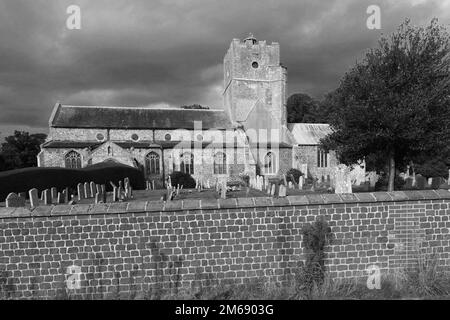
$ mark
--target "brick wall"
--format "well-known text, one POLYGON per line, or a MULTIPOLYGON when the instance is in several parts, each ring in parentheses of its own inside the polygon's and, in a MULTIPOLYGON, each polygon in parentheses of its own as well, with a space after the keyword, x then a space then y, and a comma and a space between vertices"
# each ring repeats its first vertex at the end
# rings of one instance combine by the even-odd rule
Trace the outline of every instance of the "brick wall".
POLYGON ((431 250, 436 252, 439 264, 446 269, 450 268, 449 219, 450 192, 445 190, 425 191, 385 192, 338 195, 334 194, 322 195, 292 196, 284 198, 260 198, 174 201, 170 202, 140 202, 87 205, 65 205, 38 207, 31 211, 25 208, 0 208, 0 290, 3 295, 18 298, 38 296, 51 298, 58 297, 65 291, 66 268, 73 265, 81 267, 81 288, 74 293, 100 298, 109 295, 156 292, 161 288, 177 290, 226 282, 242 283, 256 277, 266 277, 269 281, 290 282, 298 262, 303 259, 300 229, 304 223, 311 222, 323 214, 330 223, 334 239, 327 253, 327 271, 334 277, 362 277, 368 265, 377 264, 383 273, 414 265, 419 250, 431 250))

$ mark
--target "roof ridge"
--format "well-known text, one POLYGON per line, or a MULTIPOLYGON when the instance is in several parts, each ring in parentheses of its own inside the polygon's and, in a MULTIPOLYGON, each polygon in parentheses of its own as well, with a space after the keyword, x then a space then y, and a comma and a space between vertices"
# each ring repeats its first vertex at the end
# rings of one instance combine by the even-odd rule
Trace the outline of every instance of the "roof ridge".
POLYGON ((76 108, 96 108, 109 109, 107 108, 114 109, 129 109, 134 110, 132 109, 145 110, 168 110, 187 111, 185 110, 192 111, 206 111, 223 112, 226 110, 222 109, 190 109, 179 107, 163 107, 165 108, 159 107, 137 106, 112 106, 90 105, 91 106, 83 105, 75 105, 61 104, 61 107, 76 108))

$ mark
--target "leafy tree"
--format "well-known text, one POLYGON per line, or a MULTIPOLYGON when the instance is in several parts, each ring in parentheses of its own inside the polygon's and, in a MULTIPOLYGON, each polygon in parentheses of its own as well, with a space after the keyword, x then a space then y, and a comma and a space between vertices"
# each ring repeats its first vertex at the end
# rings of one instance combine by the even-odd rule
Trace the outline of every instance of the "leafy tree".
POLYGON ((289 123, 308 122, 313 122, 314 117, 313 115, 316 108, 317 102, 312 98, 306 94, 297 93, 290 96, 287 101, 287 109, 288 121, 289 123))
POLYGON ((365 158, 368 165, 382 171, 387 168, 388 176, 388 190, 393 191, 396 169, 402 169, 408 162, 426 158, 442 157, 447 158, 449 153, 447 145, 450 140, 450 42, 448 33, 434 18, 428 27, 412 27, 407 19, 391 36, 381 38, 378 48, 370 50, 363 61, 358 63, 343 77, 339 88, 334 91, 330 97, 333 106, 330 122, 334 132, 322 141, 322 148, 336 150, 340 160, 347 164, 354 163, 359 159, 365 158))
POLYGON ((36 157, 40 150, 40 146, 46 139, 46 134, 29 134, 28 132, 20 131, 15 131, 14 134, 5 138, 5 142, 1 146, 1 156, 2 160, 0 160, 1 170, 8 170, 29 167, 33 167, 37 166, 37 161, 36 157))

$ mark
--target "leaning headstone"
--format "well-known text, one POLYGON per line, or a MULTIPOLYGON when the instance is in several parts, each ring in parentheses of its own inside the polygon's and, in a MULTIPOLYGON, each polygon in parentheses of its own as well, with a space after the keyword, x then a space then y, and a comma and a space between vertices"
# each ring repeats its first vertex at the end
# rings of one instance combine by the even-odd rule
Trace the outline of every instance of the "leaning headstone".
POLYGON ((44 204, 47 205, 51 205, 52 203, 52 199, 51 190, 47 189, 45 189, 44 192, 44 204))
POLYGON ((97 204, 101 202, 101 194, 97 192, 95 195, 95 204, 97 204))
POLYGON ((25 205, 25 198, 23 198, 19 196, 15 193, 9 193, 6 199, 6 207, 24 207, 25 205))
POLYGON ((39 205, 38 190, 35 188, 29 190, 29 194, 30 204, 32 208, 37 207, 39 205))
POLYGON ((42 190, 40 200, 43 201, 44 199, 44 193, 42 190))
POLYGON ((90 198, 90 188, 88 183, 86 181, 84 184, 84 198, 90 198))
POLYGON ((51 195, 52 199, 57 199, 58 193, 57 189, 56 187, 52 187, 51 190, 51 195))
POLYGON ((78 183, 77 186, 78 201, 79 200, 80 200, 84 198, 84 188, 82 183, 78 183))
POLYGON ((284 185, 280 185, 279 190, 279 197, 286 197, 286 187, 284 185))

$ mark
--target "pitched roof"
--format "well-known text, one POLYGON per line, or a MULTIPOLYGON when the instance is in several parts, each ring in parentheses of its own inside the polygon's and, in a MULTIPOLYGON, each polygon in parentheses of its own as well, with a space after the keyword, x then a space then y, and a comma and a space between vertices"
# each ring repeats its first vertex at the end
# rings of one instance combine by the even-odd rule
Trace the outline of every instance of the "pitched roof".
POLYGON ((194 129, 194 121, 201 121, 202 129, 227 129, 232 128, 232 124, 224 110, 206 109, 159 108, 131 107, 89 106, 76 106, 56 104, 49 122, 50 127, 79 128, 107 128, 130 129, 194 129))
POLYGON ((288 126, 296 143, 299 145, 318 145, 321 139, 325 137, 329 134, 333 132, 329 124, 307 123, 289 123, 288 126))

